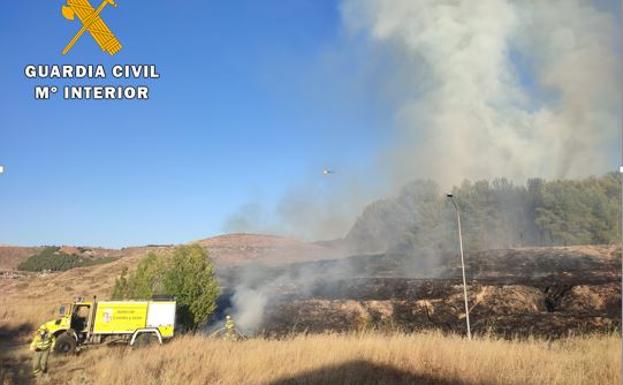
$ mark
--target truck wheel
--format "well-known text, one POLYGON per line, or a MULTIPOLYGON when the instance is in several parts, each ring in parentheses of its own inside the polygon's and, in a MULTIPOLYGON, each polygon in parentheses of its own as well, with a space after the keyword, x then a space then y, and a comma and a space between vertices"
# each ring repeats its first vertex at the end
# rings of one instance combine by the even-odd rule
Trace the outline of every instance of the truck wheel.
POLYGON ((145 347, 159 344, 159 341, 157 336, 153 333, 140 333, 136 338, 134 345, 136 347, 145 347))
POLYGON ((64 333, 57 337, 54 346, 54 352, 64 354, 69 354, 74 352, 76 347, 76 341, 70 334, 64 333))

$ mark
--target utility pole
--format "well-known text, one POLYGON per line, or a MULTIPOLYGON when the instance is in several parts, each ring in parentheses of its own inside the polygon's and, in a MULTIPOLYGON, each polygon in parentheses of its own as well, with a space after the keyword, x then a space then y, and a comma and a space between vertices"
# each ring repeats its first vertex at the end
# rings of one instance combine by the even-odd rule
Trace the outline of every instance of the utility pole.
POLYGON ((462 273, 463 284, 464 300, 466 320, 467 335, 469 340, 472 340, 471 332, 468 301, 466 285, 466 280, 464 258, 463 245, 461 223, 460 215, 460 211, 452 193, 448 193, 447 196, 455 207, 458 227, 459 245, 462 273))

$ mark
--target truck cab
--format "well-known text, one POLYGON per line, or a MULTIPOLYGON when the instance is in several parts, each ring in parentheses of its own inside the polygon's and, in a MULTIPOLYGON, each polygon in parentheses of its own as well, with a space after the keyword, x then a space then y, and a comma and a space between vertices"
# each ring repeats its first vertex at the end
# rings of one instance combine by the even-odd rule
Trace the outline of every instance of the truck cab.
POLYGON ((61 304, 58 311, 58 318, 46 322, 39 327, 39 329, 47 329, 54 339, 53 348, 55 352, 66 352, 73 351, 78 343, 84 342, 88 334, 88 328, 91 317, 92 302, 85 302, 81 298, 72 303, 61 304), (73 343, 66 338, 60 338, 68 333, 75 343, 73 343))

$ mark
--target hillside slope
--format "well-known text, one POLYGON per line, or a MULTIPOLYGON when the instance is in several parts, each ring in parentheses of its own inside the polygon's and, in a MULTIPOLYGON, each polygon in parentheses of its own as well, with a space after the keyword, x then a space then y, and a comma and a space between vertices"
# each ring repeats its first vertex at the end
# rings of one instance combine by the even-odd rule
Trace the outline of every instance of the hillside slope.
MULTIPOLYGON (((117 250, 112 249, 90 248, 98 256, 121 256, 118 260, 101 265, 76 268, 63 272, 42 274, 19 272, 6 272, 0 275, 0 290, 3 294, 0 298, 0 328, 9 328, 16 327, 23 323, 38 324, 43 320, 54 316, 54 310, 60 302, 67 302, 76 297, 90 298, 94 295, 104 299, 110 296, 114 282, 124 267, 132 268, 136 266, 143 256, 150 252, 168 253, 174 246, 162 246, 130 247, 117 250)), ((311 244, 289 238, 268 235, 248 234, 230 234, 196 241, 207 248, 218 269, 222 267, 253 263, 272 265, 288 262, 335 258, 340 252, 326 246, 311 244)), ((26 248, 12 247, 5 250, 6 254, 14 256, 6 263, 13 267, 33 253, 37 252, 41 248, 26 248)), ((65 250, 72 251, 69 247, 64 247, 65 250)))
MULTIPOLYGON (((240 233, 242 234, 227 234, 193 241, 188 243, 197 243, 207 248, 213 261, 218 265, 223 266, 250 263, 276 264, 337 258, 343 254, 338 244, 310 243, 287 237, 272 235, 240 233)), ((95 259, 109 257, 129 257, 154 251, 164 251, 172 249, 175 245, 150 245, 146 246, 130 247, 119 249, 92 247, 62 246, 59 250, 65 253, 78 255, 87 259, 95 259)), ((16 270, 18 265, 29 257, 40 252, 45 247, 25 247, 0 245, 0 271, 7 271, 16 270)))
MULTIPOLYGON (((311 262, 262 270, 254 269, 252 276, 246 272, 229 272, 226 283, 231 289, 234 315, 241 319, 240 324, 273 336, 295 332, 316 332, 358 330, 364 328, 397 328, 404 330, 439 329, 464 333, 465 321, 462 284, 459 261, 456 255, 445 255, 432 266, 430 260, 419 261, 417 254, 402 255, 381 254, 346 258, 342 260, 311 262), (248 309, 256 309, 261 300, 267 301, 261 323, 248 325, 248 309)), ((565 335, 569 332, 611 331, 621 327, 621 248, 612 246, 573 246, 490 250, 466 254, 466 270, 472 330, 478 333, 491 332, 507 336, 536 334, 551 337, 565 335)))
POLYGON ((0 271, 13 270, 22 262, 32 255, 36 254, 41 251, 44 247, 24 247, 4 245, 0 245, 0 271))
MULTIPOLYGON (((274 262, 287 255, 284 248, 270 246, 266 237, 241 237, 263 242, 236 245, 237 235, 203 242, 208 248, 212 247, 225 255, 216 266, 226 296, 236 296, 236 292, 254 293, 250 298, 266 297, 266 307, 250 311, 262 313, 257 318, 263 321, 258 330, 270 334, 282 334, 294 331, 337 331, 390 326, 408 330, 431 328, 462 332, 465 324, 459 266, 455 255, 447 255, 431 265, 429 259, 423 266, 416 255, 368 255, 330 260, 321 260, 284 264, 247 264, 254 258, 242 258, 246 255, 262 255, 257 260, 274 262)), ((575 246, 570 247, 503 249, 480 252, 466 255, 472 323, 476 332, 493 330, 503 334, 527 334, 537 332, 550 335, 562 335, 571 330, 582 331, 611 330, 621 325, 621 247, 599 246, 575 246)), ((71 301, 75 296, 109 298, 115 279, 125 267, 133 269, 147 251, 166 253, 169 247, 126 248, 126 256, 107 264, 77 268, 65 272, 44 274, 24 273, 1 276, 0 281, 0 331, 14 330, 26 324, 28 329, 53 316, 59 303, 71 301)), ((299 245, 279 239, 281 245, 299 245)), ((229 309, 236 314, 250 309, 229 309)), ((243 300, 236 306, 246 306, 243 300)))

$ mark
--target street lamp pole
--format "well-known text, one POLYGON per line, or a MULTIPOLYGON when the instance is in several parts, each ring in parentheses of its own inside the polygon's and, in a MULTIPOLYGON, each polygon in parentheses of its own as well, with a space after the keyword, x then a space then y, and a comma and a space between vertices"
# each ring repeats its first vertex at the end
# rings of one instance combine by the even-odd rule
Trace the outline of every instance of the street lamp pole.
POLYGON ((472 337, 471 332, 468 301, 466 285, 466 280, 464 258, 463 245, 461 224, 460 213, 458 206, 455 201, 453 194, 449 193, 448 192, 447 196, 450 200, 454 206, 456 211, 458 228, 459 244, 460 256, 461 260, 462 276, 463 281, 464 301, 466 318, 467 336, 470 341, 472 337))

